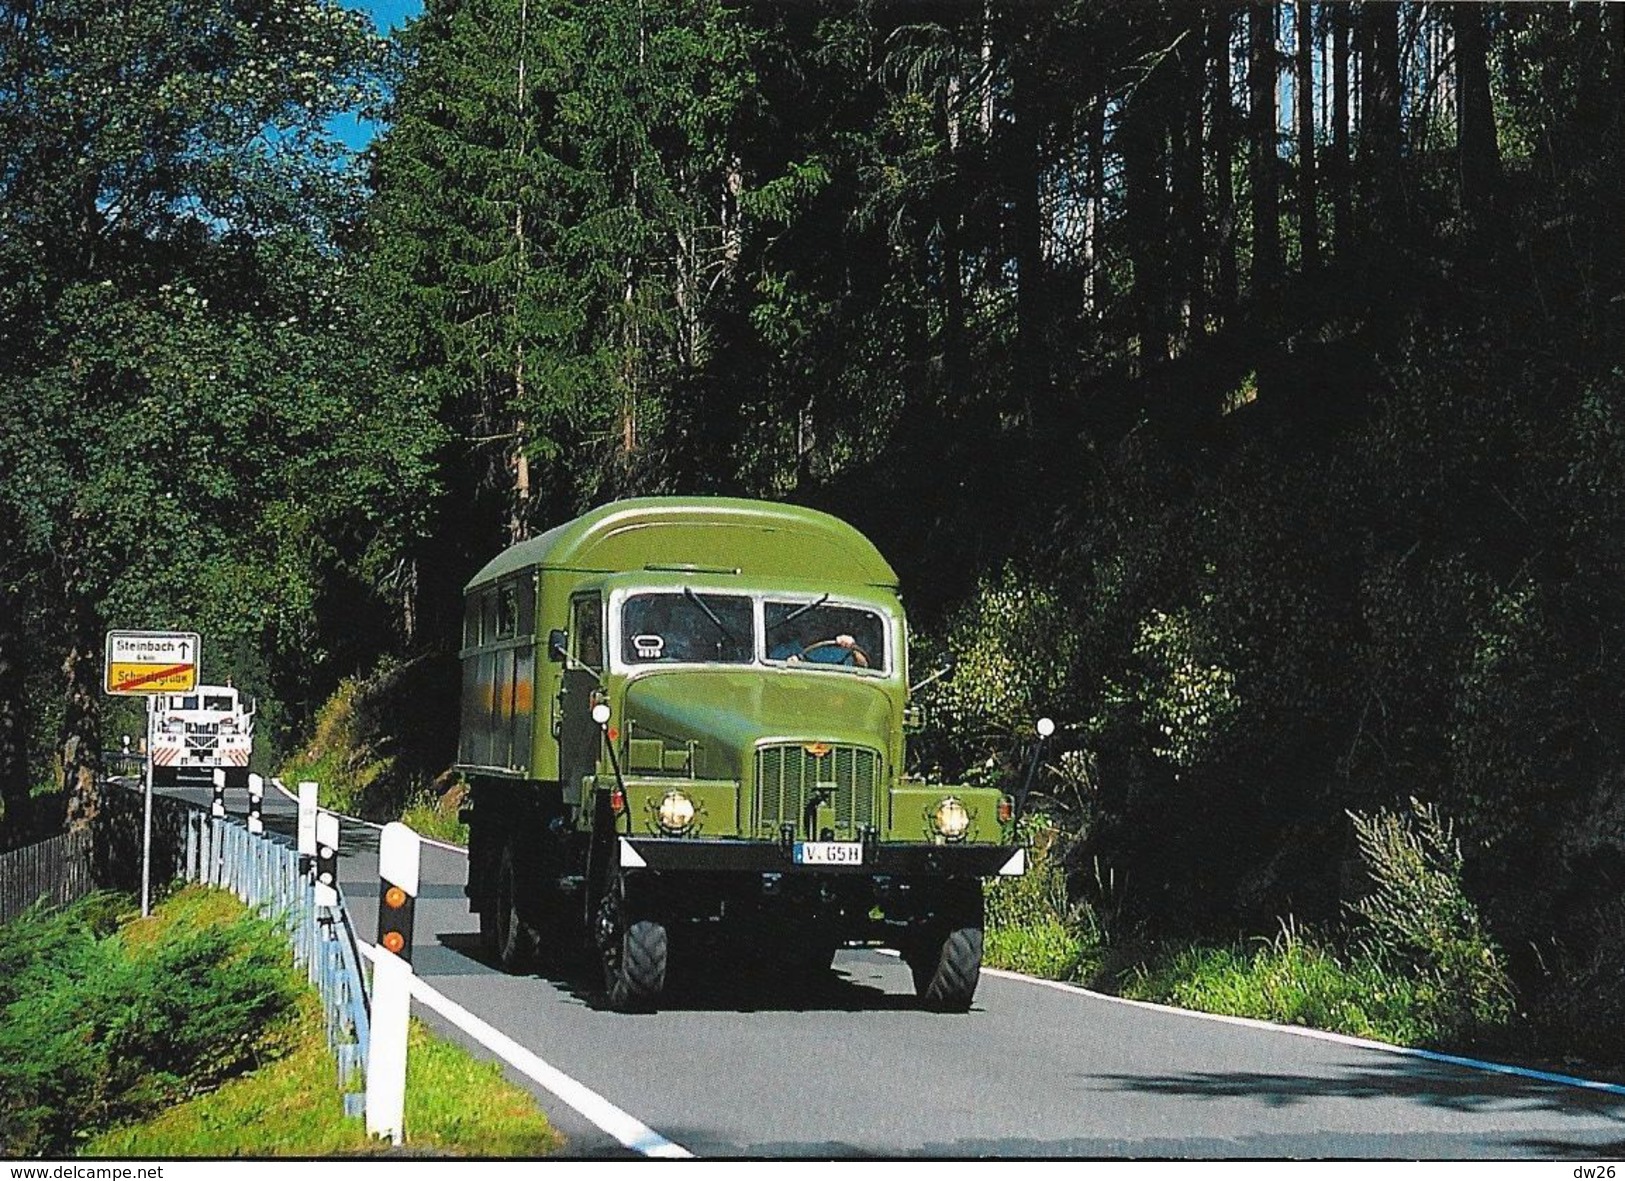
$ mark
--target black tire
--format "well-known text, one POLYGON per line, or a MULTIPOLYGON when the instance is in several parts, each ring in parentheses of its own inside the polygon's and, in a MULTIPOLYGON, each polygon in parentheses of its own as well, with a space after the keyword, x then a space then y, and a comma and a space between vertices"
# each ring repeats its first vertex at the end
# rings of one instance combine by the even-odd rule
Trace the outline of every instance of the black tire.
POLYGON ((928 938, 916 949, 910 960, 917 995, 926 1009, 939 1012, 964 1012, 969 1009, 978 983, 983 950, 983 930, 980 925, 949 927, 936 937, 928 938))
POLYGON ((598 924, 598 940, 603 965, 607 1000, 611 1007, 624 1012, 651 1010, 665 988, 669 958, 669 939, 665 925, 649 918, 629 919, 620 890, 613 885, 600 902, 598 924))
POLYGON ((520 900, 525 895, 525 880, 520 874, 517 856, 511 846, 505 846, 499 859, 494 894, 489 903, 489 924, 483 911, 481 924, 482 936, 489 929, 490 949, 493 959, 503 971, 512 974, 521 974, 529 971, 535 961, 539 939, 537 931, 527 918, 520 900))
POLYGON ((833 940, 814 937, 799 946, 786 948, 782 960, 792 978, 805 982, 818 982, 824 979, 832 968, 834 958, 840 944, 833 940))

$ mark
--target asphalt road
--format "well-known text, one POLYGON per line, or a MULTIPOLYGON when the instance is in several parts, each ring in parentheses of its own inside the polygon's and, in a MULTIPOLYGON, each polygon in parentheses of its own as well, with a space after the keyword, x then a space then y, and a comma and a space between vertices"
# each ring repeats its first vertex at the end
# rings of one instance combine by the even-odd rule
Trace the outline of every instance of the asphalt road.
MULTIPOLYGON (((740 964, 693 965, 656 1014, 627 1015, 604 1009, 589 973, 573 979, 509 978, 479 959, 476 922, 461 893, 466 860, 459 854, 425 845, 414 944, 415 970, 443 993, 664 1136, 702 1157, 1514 1158, 1615 1159, 1625 1156, 1625 1095, 1496 1073, 1125 1002, 1019 978, 984 974, 972 1012, 946 1015, 917 1011, 907 970, 896 958, 873 950, 844 950, 825 980, 793 990, 740 964)), ((339 877, 359 935, 371 939, 376 925, 376 830, 346 824, 339 877)), ((625 1155, 619 1144, 541 1087, 518 1075, 570 1139, 569 1156, 625 1155)), ((267 798, 268 826, 292 832, 288 804, 267 798)), ((240 814, 246 804, 233 792, 229 810, 240 814)), ((454 1034, 441 1018, 423 1014, 430 1024, 454 1034)))

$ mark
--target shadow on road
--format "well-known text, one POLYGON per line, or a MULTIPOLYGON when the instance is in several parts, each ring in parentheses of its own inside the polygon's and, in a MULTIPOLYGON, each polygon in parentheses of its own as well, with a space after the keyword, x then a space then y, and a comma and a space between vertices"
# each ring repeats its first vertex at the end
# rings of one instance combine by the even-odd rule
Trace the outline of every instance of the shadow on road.
POLYGON ((1365 1099, 1408 1099, 1455 1112, 1528 1111, 1587 1113, 1625 1121, 1625 1097, 1518 1076, 1484 1072, 1420 1059, 1395 1057, 1391 1062, 1343 1068, 1329 1067, 1321 1072, 1278 1075, 1245 1071, 1190 1072, 1174 1075, 1110 1075, 1076 1076, 1104 1089, 1204 1099, 1243 1098, 1279 1107, 1332 1098, 1365 1099))
MULTIPOLYGON (((867 971, 864 965, 836 966, 798 979, 769 965, 749 962, 741 952, 731 955, 691 955, 674 957, 658 1008, 662 1011, 790 1012, 816 1011, 849 1012, 909 1011, 920 1007, 914 995, 891 992, 856 978, 867 971)), ((415 949, 423 975, 470 976, 501 971, 483 949, 479 935, 471 933, 440 933, 437 947, 415 949)), ((584 949, 572 948, 560 964, 529 974, 565 992, 590 1009, 608 1012, 599 965, 584 949)))

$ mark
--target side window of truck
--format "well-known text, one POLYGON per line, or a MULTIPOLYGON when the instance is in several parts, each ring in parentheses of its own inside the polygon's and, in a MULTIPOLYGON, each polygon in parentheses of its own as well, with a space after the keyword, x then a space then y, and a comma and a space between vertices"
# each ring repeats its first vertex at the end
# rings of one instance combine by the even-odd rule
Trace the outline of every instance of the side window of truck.
POLYGON ((497 611, 495 635, 499 638, 509 638, 516 634, 518 626, 518 589, 515 584, 510 583, 500 587, 497 596, 497 611))
POLYGON ((576 659, 594 670, 601 670, 603 665, 602 606, 600 598, 596 595, 575 598, 572 603, 572 620, 571 633, 576 659))

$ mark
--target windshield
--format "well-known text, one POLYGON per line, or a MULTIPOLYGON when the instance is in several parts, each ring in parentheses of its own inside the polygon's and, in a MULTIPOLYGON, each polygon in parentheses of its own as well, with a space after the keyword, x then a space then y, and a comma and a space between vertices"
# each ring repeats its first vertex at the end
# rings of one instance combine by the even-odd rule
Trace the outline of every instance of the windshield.
POLYGON ((829 604, 824 600, 795 602, 769 599, 763 603, 767 659, 793 664, 804 663, 851 669, 867 669, 882 671, 886 670, 885 625, 882 616, 869 609, 829 604))
POLYGON ((685 589, 679 592, 642 593, 628 597, 621 608, 621 659, 631 665, 683 662, 708 663, 749 663, 752 659, 754 634, 752 600, 747 596, 704 594, 685 589))

